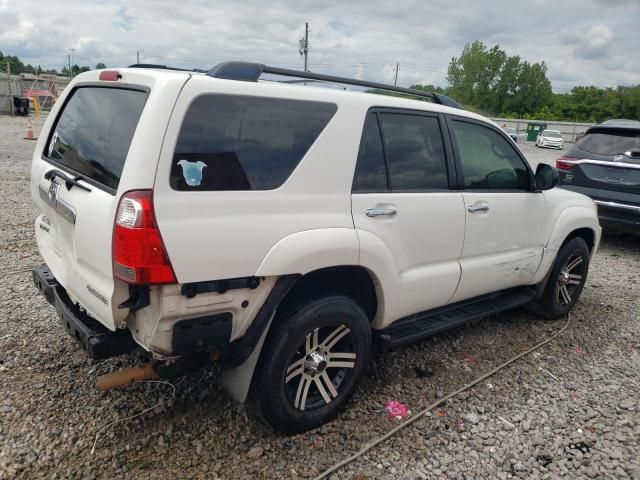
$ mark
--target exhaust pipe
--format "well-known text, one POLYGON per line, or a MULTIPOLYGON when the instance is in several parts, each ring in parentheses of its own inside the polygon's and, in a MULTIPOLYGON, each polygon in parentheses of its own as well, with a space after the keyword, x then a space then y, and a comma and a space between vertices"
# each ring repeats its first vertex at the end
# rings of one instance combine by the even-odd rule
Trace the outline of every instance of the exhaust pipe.
POLYGON ((173 379, 208 366, 220 358, 220 352, 201 352, 163 361, 151 361, 138 366, 127 368, 103 375, 98 378, 96 383, 98 388, 103 391, 109 390, 120 387, 127 386, 138 381, 161 379, 173 379))
POLYGON ((117 371, 98 377, 97 381, 97 385, 100 390, 106 391, 115 388, 129 385, 137 381, 155 379, 157 376, 151 362, 138 366, 132 367, 117 371))

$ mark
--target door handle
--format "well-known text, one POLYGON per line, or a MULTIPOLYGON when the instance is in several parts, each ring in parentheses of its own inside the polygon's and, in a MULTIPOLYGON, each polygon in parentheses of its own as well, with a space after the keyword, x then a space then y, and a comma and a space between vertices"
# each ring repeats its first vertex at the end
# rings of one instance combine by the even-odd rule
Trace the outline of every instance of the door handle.
POLYGON ((490 208, 488 204, 483 202, 477 202, 467 208, 468 211, 473 213, 478 212, 485 212, 490 210, 490 208))
POLYGON ((395 208, 371 208, 373 209, 369 209, 365 212, 368 217, 390 216, 390 217, 394 216, 398 213, 397 212, 395 208))

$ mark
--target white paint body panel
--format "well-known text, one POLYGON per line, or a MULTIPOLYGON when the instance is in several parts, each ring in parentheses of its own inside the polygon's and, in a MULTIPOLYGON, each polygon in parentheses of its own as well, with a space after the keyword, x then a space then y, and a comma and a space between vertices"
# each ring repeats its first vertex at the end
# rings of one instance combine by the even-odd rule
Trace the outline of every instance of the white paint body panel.
POLYGON ((457 287, 460 277, 459 257, 461 253, 464 239, 465 219, 462 194, 458 192, 414 193, 353 193, 352 198, 352 208, 355 227, 361 232, 368 232, 380 240, 380 244, 367 245, 366 239, 361 246, 361 257, 360 264, 375 272, 379 269, 368 256, 382 255, 388 258, 386 252, 376 252, 383 247, 394 261, 386 274, 393 276, 385 282, 395 284, 392 310, 385 309, 383 318, 376 318, 376 325, 383 326, 398 318, 447 304, 457 287), (393 208, 398 212, 393 216, 368 217, 365 211, 376 208, 393 208), (364 250, 371 249, 366 255, 364 250))
POLYGON ((539 266, 546 241, 545 229, 538 227, 546 222, 546 211, 545 198, 542 193, 514 192, 463 192, 466 217, 466 227, 464 245, 460 261, 462 271, 460 284, 452 301, 459 301, 510 287, 528 284, 534 276, 539 266), (470 212, 468 208, 481 204, 489 209, 485 211, 470 212))

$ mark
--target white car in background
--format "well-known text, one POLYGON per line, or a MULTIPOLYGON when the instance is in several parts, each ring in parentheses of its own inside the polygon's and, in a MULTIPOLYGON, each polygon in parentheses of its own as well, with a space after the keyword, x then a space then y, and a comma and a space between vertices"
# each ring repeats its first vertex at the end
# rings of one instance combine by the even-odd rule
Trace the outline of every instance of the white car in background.
POLYGON ((564 147, 564 138, 560 132, 555 130, 544 130, 536 137, 536 147, 547 147, 563 149, 564 147))

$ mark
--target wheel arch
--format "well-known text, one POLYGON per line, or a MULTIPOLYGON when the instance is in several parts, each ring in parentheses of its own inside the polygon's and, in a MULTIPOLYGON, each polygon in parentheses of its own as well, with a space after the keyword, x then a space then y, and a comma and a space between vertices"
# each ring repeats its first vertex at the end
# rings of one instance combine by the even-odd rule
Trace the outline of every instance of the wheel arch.
POLYGON ((584 239, 589 246, 590 252, 594 253, 597 248, 600 238, 601 229, 596 215, 594 215, 593 210, 584 206, 575 206, 565 209, 558 219, 553 230, 546 248, 557 252, 566 242, 576 237, 580 237, 584 239))
POLYGON ((569 233, 562 243, 560 248, 570 241, 575 238, 582 238, 588 246, 590 254, 592 253, 595 246, 596 236, 595 231, 590 228, 586 227, 582 227, 574 230, 569 233))
POLYGON ((255 372, 262 358, 262 349, 271 329, 279 320, 278 312, 283 311, 283 307, 294 304, 309 296, 309 294, 324 290, 328 294, 342 294, 354 300, 363 310, 372 324, 378 316, 381 308, 384 303, 379 284, 374 274, 364 267, 357 265, 338 265, 310 271, 303 275, 289 275, 276 285, 275 289, 282 285, 281 293, 276 300, 275 304, 267 307, 268 311, 260 313, 267 321, 249 350, 245 350, 245 354, 226 365, 222 373, 221 384, 224 390, 235 400, 241 403, 245 402, 252 384, 255 372))

